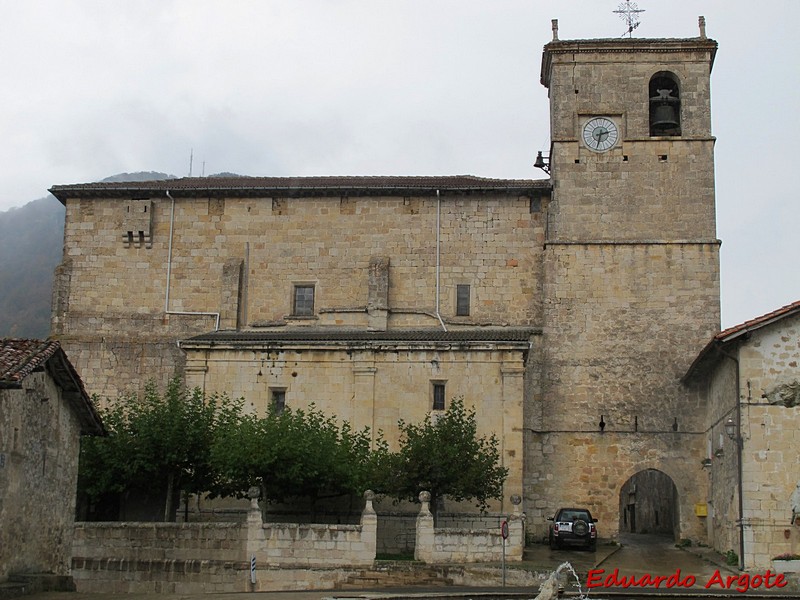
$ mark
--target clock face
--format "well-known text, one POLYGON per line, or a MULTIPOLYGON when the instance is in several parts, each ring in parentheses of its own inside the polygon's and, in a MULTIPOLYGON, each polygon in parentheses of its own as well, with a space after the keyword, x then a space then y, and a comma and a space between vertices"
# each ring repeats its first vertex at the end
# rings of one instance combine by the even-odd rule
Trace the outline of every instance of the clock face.
POLYGON ((619 136, 617 126, 611 119, 603 117, 593 117, 583 126, 583 138, 586 146, 593 150, 602 152, 611 149, 616 143, 619 136))

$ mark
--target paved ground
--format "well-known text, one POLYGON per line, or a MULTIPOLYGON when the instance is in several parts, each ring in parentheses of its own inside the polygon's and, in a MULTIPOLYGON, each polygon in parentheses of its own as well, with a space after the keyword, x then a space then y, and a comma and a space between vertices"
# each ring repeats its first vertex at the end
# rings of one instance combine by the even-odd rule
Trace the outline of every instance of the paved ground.
MULTIPOLYGON (((554 571, 566 561, 580 574, 584 597, 595 598, 609 597, 610 592, 616 600, 639 598, 657 593, 672 596, 677 593, 706 594, 713 593, 716 597, 751 598, 776 595, 786 598, 800 599, 800 582, 795 575, 789 588, 765 590, 762 582, 758 589, 750 589, 745 592, 736 589, 741 582, 739 572, 725 564, 721 556, 706 548, 677 549, 671 539, 656 536, 635 535, 621 537, 621 546, 600 546, 595 553, 582 550, 551 550, 545 545, 539 545, 526 549, 526 560, 514 567, 538 571, 545 570, 554 571), (675 576, 686 585, 688 576, 694 577, 694 584, 685 590, 681 585, 665 590, 666 578, 657 590, 651 585, 634 584, 626 589, 617 585, 607 589, 604 584, 606 578, 616 571, 618 581, 624 578, 627 582, 632 577, 639 581, 647 575, 651 578, 675 576), (590 590, 586 589, 587 575, 593 573, 599 585, 590 590), (731 587, 721 585, 729 576, 736 579, 731 587)), ((531 599, 537 595, 539 589, 502 587, 486 588, 468 588, 450 586, 430 588, 411 587, 370 590, 214 594, 212 600, 280 600, 369 599, 434 598, 438 600, 457 599, 461 600, 472 599, 481 600, 522 598, 531 599)), ((29 600, 203 600, 203 595, 165 594, 109 594, 44 593, 25 597, 29 600)), ((578 591, 576 587, 565 586, 565 597, 578 597, 578 591)), ((575 580, 563 574, 561 584, 575 580)))

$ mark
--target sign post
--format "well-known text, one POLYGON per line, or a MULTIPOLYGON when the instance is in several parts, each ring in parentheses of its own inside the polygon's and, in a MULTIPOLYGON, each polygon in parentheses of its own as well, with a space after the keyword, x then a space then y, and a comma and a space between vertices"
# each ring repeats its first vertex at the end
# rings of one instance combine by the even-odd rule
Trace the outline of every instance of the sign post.
POLYGON ((501 524, 502 550, 502 586, 505 587, 506 585, 506 541, 509 535, 508 520, 503 520, 501 524))
POLYGON ((256 582, 256 559, 255 555, 251 555, 250 568, 250 580, 251 584, 255 584, 256 582))

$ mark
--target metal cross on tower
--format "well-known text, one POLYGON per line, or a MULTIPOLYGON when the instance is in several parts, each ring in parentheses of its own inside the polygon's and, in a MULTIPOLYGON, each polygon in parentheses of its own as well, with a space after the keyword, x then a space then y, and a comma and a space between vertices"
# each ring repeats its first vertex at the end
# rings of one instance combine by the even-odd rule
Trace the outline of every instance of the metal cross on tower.
POLYGON ((630 37, 632 37, 632 32, 640 25, 640 21, 638 17, 639 13, 646 12, 642 9, 639 9, 637 3, 627 0, 619 5, 618 9, 612 12, 619 14, 620 18, 626 21, 628 28, 622 37, 627 34, 630 37))

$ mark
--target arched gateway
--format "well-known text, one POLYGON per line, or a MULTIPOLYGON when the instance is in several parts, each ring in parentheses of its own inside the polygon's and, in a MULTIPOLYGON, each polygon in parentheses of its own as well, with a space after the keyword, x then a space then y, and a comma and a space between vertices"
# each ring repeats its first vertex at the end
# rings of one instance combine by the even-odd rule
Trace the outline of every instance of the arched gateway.
POLYGON ((680 529, 679 524, 678 492, 672 478, 663 472, 655 469, 645 469, 634 474, 621 487, 619 497, 619 512, 620 516, 619 529, 620 533, 637 533, 668 534, 678 538, 680 529))

